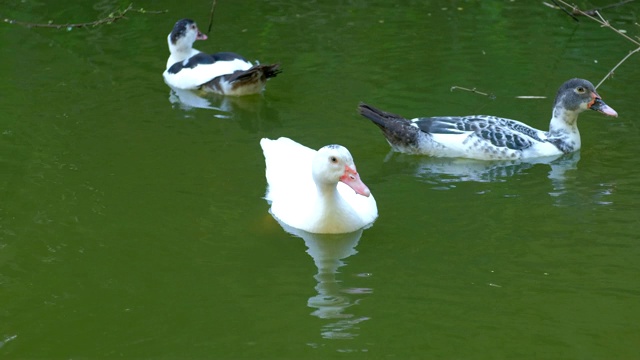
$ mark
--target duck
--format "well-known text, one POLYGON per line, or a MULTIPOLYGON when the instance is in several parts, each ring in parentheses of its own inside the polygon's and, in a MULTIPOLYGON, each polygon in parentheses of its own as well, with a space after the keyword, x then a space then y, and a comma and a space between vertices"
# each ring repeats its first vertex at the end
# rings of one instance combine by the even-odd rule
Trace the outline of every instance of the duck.
POLYGON ((617 112, 605 103, 588 80, 574 78, 567 81, 560 86, 554 101, 549 131, 538 130, 520 121, 488 115, 420 117, 409 120, 399 115, 386 112, 361 102, 358 107, 359 114, 370 120, 381 129, 392 150, 403 153, 428 155, 435 157, 453 157, 483 160, 511 160, 558 156, 574 152, 581 148, 581 140, 577 125, 578 115, 588 109, 597 111, 608 116, 617 117, 617 112))
POLYGON ((281 71, 279 64, 260 65, 252 63, 240 55, 232 52, 221 52, 213 54, 207 54, 193 48, 195 40, 207 40, 208 36, 200 32, 196 23, 191 19, 182 19, 177 21, 167 38, 170 53, 163 76, 166 83, 174 89, 187 90, 201 90, 218 94, 240 96, 261 93, 265 87, 267 79, 277 76, 281 71))
POLYGON ((371 226, 378 214, 376 201, 368 188, 361 179, 351 154, 348 149, 340 145, 328 145, 316 150, 310 148, 285 137, 274 140, 266 138, 261 139, 260 144, 265 158, 267 187, 265 198, 271 205, 270 212, 278 221, 293 228, 316 234, 339 234, 350 233, 371 226))

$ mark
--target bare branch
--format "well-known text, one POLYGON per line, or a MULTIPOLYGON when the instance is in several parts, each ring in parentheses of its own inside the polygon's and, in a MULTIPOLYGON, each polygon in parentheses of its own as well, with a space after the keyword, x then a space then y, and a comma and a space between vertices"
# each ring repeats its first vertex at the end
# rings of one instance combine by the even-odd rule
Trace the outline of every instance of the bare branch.
POLYGON ((640 51, 640 47, 639 47, 634 50, 629 52, 616 66, 610 70, 607 74, 595 87, 596 89, 607 79, 611 77, 616 69, 625 61, 632 55, 640 51))
POLYGON ((13 24, 29 27, 54 28, 59 29, 64 28, 68 29, 75 28, 93 27, 105 24, 111 24, 121 19, 125 18, 126 13, 132 11, 130 12, 148 13, 153 14, 166 13, 168 10, 158 11, 153 10, 149 11, 142 8, 134 10, 131 3, 128 7, 123 10, 117 10, 111 13, 105 18, 90 22, 75 23, 57 24, 52 22, 46 23, 30 23, 6 18, 2 20, 6 23, 13 24))
POLYGON ((639 42, 628 36, 619 30, 610 25, 609 22, 604 19, 596 9, 596 15, 599 17, 592 16, 581 10, 574 5, 570 5, 563 0, 553 0, 573 9, 573 13, 576 14, 582 15, 592 20, 597 22, 603 26, 603 27, 607 27, 614 31, 625 38, 640 47, 640 42, 639 42))
POLYGON ((207 36, 210 32, 212 27, 213 21, 213 17, 216 4, 217 1, 215 0, 213 0, 210 14, 210 19, 208 28, 207 32, 207 36))
POLYGON ((597 12, 610 8, 621 6, 628 3, 635 1, 636 0, 624 0, 617 3, 603 6, 589 10, 582 11, 584 12, 584 13, 592 16, 597 12))
MULTIPOLYGON (((621 36, 635 44, 635 45, 639 47, 632 51, 628 54, 610 70, 607 74, 595 87, 597 88, 607 79, 611 77, 616 69, 625 61, 632 55, 640 51, 640 41, 638 41, 625 34, 625 32, 615 28, 602 16, 598 10, 593 10, 592 13, 588 13, 579 9, 576 5, 570 5, 563 0, 553 0, 557 5, 556 1, 568 7, 572 7, 574 14, 582 15, 598 23, 603 27, 607 27, 617 33, 621 36)), ((617 6, 633 1, 634 0, 630 0, 626 1, 623 1, 619 3, 608 6, 606 7, 617 6)))
POLYGON ((567 10, 563 7, 558 4, 556 0, 552 0, 553 3, 560 9, 575 20, 575 21, 579 22, 579 19, 572 13, 567 10))
POLYGON ((485 96, 487 96, 492 99, 495 99, 495 95, 488 93, 481 92, 476 90, 476 88, 469 89, 469 88, 462 87, 458 86, 452 86, 450 89, 450 91, 459 90, 461 90, 470 92, 485 96))

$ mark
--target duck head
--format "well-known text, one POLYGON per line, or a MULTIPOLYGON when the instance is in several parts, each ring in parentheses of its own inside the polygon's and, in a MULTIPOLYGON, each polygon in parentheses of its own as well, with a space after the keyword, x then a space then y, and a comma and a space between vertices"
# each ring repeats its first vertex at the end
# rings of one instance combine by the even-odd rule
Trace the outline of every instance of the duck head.
POLYGON ((313 179, 319 187, 334 187, 338 182, 342 182, 349 186, 358 194, 368 197, 371 193, 367 186, 361 181, 352 157, 350 153, 345 147, 338 145, 329 145, 319 149, 313 160, 312 165, 313 179))
POLYGON ((592 83, 585 79, 574 78, 564 83, 558 91, 555 101, 554 110, 569 111, 577 114, 588 109, 594 110, 609 116, 617 117, 618 115, 616 111, 605 103, 596 91, 592 83))
POLYGON ((182 19, 177 21, 168 37, 168 41, 171 52, 178 51, 184 51, 192 48, 193 44, 196 40, 205 40, 209 37, 199 31, 196 22, 190 19, 182 19))

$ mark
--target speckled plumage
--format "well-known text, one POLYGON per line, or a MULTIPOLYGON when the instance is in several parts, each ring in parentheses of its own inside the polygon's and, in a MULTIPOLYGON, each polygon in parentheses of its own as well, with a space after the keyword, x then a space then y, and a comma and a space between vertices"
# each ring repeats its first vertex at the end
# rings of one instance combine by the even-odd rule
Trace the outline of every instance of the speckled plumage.
POLYGON ((582 79, 571 79, 561 86, 555 99, 549 132, 542 131, 515 120, 485 115, 433 117, 417 118, 410 120, 398 115, 382 111, 366 104, 360 104, 359 109, 360 114, 374 122, 382 131, 392 148, 399 152, 444 157, 458 157, 485 160, 502 160, 554 156, 579 150, 581 145, 577 122, 578 114, 587 109, 595 110, 611 116, 617 116, 617 113, 603 102, 591 83, 582 79))

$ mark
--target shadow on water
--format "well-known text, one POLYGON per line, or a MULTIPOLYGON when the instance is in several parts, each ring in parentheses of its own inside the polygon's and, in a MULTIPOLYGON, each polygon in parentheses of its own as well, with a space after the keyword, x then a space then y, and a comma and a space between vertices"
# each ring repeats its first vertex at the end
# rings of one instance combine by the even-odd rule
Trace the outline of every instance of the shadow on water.
POLYGON ((316 234, 293 228, 283 223, 279 222, 285 231, 304 240, 307 247, 307 252, 313 259, 318 271, 314 277, 317 281, 315 288, 317 293, 308 299, 307 305, 315 310, 310 314, 321 319, 331 320, 332 321, 321 326, 321 336, 326 339, 350 339, 358 336, 359 324, 371 318, 366 316, 358 316, 348 313, 347 309, 359 303, 361 299, 356 297, 360 295, 373 293, 371 288, 353 288, 342 285, 338 277, 339 269, 347 264, 343 260, 357 253, 356 247, 362 235, 363 229, 348 234, 316 234))

